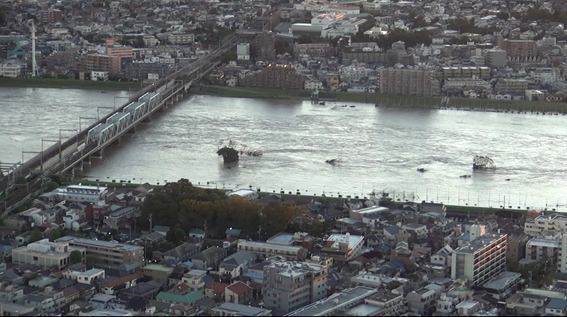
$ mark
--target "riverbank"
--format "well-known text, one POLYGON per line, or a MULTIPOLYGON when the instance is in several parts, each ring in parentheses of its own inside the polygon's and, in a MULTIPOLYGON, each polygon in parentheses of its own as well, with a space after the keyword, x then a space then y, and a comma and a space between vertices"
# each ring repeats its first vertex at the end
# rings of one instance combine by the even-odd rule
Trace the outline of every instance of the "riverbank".
MULTIPOLYGON (((527 209, 498 208, 454 205, 445 205, 447 209, 447 213, 452 215, 467 216, 467 217, 472 216, 487 215, 499 213, 506 214, 517 214, 521 215, 526 213, 527 209)), ((141 185, 127 181, 108 182, 84 179, 81 179, 66 183, 63 185, 78 184, 96 186, 105 186, 111 188, 129 188, 133 189, 141 185)), ((303 194, 299 196, 304 199, 311 199, 319 201, 342 202, 348 199, 353 202, 362 201, 361 199, 342 197, 335 197, 311 195, 305 195, 303 194)), ((260 192, 259 197, 266 197, 275 194, 279 195, 284 199, 293 197, 294 199, 298 195, 290 194, 282 194, 270 192, 260 192)), ((396 208, 400 206, 401 202, 392 202, 389 207, 392 208, 396 208)), ((195 186, 207 189, 211 189, 211 186, 205 186, 195 185, 195 186)), ((162 184, 152 186, 159 187, 164 186, 162 184)))
MULTIPOLYGON (((442 109, 447 109, 494 112, 539 112, 558 113, 567 114, 567 103, 534 102, 524 101, 514 101, 483 99, 451 98, 447 107, 442 109)), ((364 93, 336 92, 320 92, 319 97, 319 101, 344 102, 356 102, 376 104, 380 107, 413 108, 440 109, 441 97, 426 97, 391 95, 364 93)), ((232 87, 200 85, 196 85, 190 89, 193 94, 240 98, 279 99, 304 100, 309 100, 311 97, 311 92, 306 90, 295 90, 266 88, 244 87, 232 87)))
POLYGON ((138 91, 148 84, 141 85, 139 82, 127 82, 105 81, 78 80, 72 79, 39 78, 27 78, 23 79, 19 78, 0 78, 0 87, 40 88, 49 88, 72 89, 76 89, 99 90, 104 91, 108 90, 117 91, 128 91, 126 90, 138 91))

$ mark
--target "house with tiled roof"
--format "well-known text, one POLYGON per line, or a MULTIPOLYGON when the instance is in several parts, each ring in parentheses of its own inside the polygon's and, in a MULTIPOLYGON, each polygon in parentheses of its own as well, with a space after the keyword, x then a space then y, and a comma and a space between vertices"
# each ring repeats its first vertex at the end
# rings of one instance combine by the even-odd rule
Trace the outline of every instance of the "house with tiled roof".
POLYGON ((249 303, 252 299, 252 288, 242 282, 237 282, 225 288, 225 302, 228 302, 238 304, 242 304, 249 303))
POLYGON ((191 288, 185 283, 179 283, 172 288, 171 287, 170 292, 177 294, 181 294, 182 295, 187 294, 192 292, 191 288))
POLYGON ((221 262, 227 255, 227 249, 215 247, 211 247, 195 255, 191 259, 195 268, 203 270, 207 270, 211 268, 214 270, 216 270, 221 262))
POLYGON ((126 289, 134 286, 137 284, 137 280, 144 278, 144 273, 140 272, 137 272, 123 277, 110 279, 108 278, 104 280, 101 284, 101 291, 105 294, 115 294, 117 290, 126 288, 126 289))
POLYGON ((225 290, 229 285, 230 284, 220 282, 212 281, 205 285, 205 295, 207 298, 211 298, 218 302, 220 302, 225 296, 225 290))

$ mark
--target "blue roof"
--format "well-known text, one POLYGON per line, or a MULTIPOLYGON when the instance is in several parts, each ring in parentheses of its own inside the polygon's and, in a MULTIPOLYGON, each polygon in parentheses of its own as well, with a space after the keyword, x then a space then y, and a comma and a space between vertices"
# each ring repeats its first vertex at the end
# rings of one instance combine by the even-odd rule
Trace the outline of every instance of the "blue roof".
POLYGON ((385 265, 387 265, 394 269, 403 268, 404 266, 404 265, 401 261, 397 260, 394 260, 389 262, 385 265))
POLYGON ((181 264, 192 267, 194 264, 190 261, 185 261, 187 262, 184 262, 181 264))
POLYGON ((463 240, 470 241, 470 233, 468 232, 463 234, 459 237, 458 236, 458 240, 463 240))
POLYGON ((546 307, 546 308, 551 309, 557 309, 564 310, 567 305, 567 300, 563 299, 553 298, 555 299, 552 299, 546 307))
POLYGON ((208 275, 207 275, 203 277, 203 281, 206 285, 209 282, 214 281, 214 278, 208 275))
POLYGON ((380 250, 387 251, 391 250, 391 246, 389 244, 383 243, 385 244, 381 244, 379 247, 380 250))
POLYGON ((174 259, 170 259, 165 262, 171 265, 177 265, 181 263, 181 261, 174 259))
POLYGON ((248 277, 254 279, 263 279, 263 274, 255 273, 246 273, 242 276, 248 277))

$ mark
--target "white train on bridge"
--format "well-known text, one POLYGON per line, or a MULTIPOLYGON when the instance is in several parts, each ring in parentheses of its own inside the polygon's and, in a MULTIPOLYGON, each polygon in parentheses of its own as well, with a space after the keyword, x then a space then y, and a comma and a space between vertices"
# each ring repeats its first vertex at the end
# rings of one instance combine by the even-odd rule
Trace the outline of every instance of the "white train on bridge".
POLYGON ((148 92, 140 97, 138 100, 129 104, 123 108, 122 112, 117 112, 108 118, 105 123, 100 123, 88 131, 86 142, 86 146, 93 144, 100 146, 130 127, 131 125, 139 120, 159 106, 162 96, 160 92, 148 92))

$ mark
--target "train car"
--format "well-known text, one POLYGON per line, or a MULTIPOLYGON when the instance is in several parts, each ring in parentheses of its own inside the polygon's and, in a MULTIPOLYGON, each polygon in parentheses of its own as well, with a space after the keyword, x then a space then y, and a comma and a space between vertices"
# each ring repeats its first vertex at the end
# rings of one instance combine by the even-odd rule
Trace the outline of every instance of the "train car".
POLYGON ((105 126, 105 124, 100 123, 96 125, 96 126, 89 130, 88 134, 87 135, 86 144, 89 144, 94 142, 98 140, 100 133, 100 132, 105 126))

